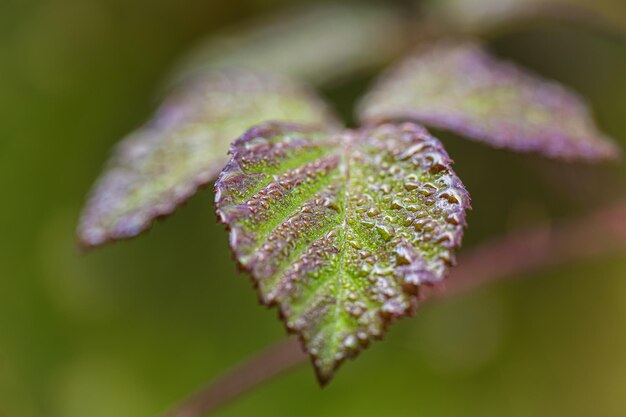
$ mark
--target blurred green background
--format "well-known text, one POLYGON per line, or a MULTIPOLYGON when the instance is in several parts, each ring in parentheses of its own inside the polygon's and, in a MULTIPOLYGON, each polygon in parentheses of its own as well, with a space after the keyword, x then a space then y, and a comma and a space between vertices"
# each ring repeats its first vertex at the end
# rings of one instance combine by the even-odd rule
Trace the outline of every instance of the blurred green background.
MULTIPOLYGON (((0 417, 150 417, 162 412, 189 392, 255 352, 285 337, 275 312, 259 306, 248 279, 237 272, 230 259, 225 232, 215 222, 210 191, 201 192, 167 222, 159 223, 144 237, 80 256, 74 242, 75 225, 85 196, 115 142, 149 116, 157 103, 156 94, 173 65, 195 42, 216 31, 293 4, 287 1, 233 0, 226 2, 187 0, 1 0, 0 11, 0 417)), ((263 386, 220 411, 219 416, 551 416, 626 416, 626 252, 558 267, 480 288, 476 291, 425 305, 416 317, 398 323, 356 361, 346 364, 327 388, 320 390, 308 365, 263 386)), ((599 167, 566 164, 491 149, 448 134, 441 134, 473 199, 466 248, 496 234, 583 213, 626 194, 624 164, 599 167)), ((621 34, 544 20, 526 23, 491 40, 493 50, 576 89, 590 101, 601 127, 626 147, 626 44, 621 34)), ((372 70, 326 87, 324 92, 348 120, 350 106, 374 74, 372 70)), ((608 1, 613 21, 626 23, 624 0, 608 1)))

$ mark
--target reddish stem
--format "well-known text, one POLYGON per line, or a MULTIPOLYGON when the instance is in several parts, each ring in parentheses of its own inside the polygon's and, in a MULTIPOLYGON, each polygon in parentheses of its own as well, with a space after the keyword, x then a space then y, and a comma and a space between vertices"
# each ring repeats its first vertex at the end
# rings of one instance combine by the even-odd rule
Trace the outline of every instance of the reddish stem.
POLYGON ((225 375, 210 383, 207 387, 203 388, 182 402, 179 406, 162 417, 200 417, 215 410, 229 401, 267 380, 301 363, 307 359, 296 337, 290 337, 272 346, 246 362, 229 371, 225 375))
POLYGON ((600 209, 581 218, 569 221, 554 227, 544 226, 494 239, 467 251, 459 256, 458 268, 453 269, 444 291, 438 291, 438 296, 446 296, 468 290, 497 279, 518 277, 525 273, 575 260, 583 260, 617 252, 626 248, 626 200, 600 209))

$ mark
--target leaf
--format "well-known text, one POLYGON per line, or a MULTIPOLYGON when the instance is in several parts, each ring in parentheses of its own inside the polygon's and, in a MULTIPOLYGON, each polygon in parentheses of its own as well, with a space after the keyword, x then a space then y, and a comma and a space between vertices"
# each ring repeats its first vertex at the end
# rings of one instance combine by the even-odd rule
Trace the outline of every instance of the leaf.
POLYGON ((94 247, 113 240, 134 237, 149 227, 155 218, 170 214, 201 187, 216 177, 226 163, 229 143, 250 127, 266 120, 291 121, 324 125, 335 123, 324 104, 304 87, 289 80, 245 70, 229 70, 207 73, 205 77, 183 87, 161 106, 152 120, 119 144, 102 177, 94 188, 83 212, 78 231, 80 242, 85 247, 94 247))
POLYGON ((413 313, 422 286, 440 284, 454 260, 453 249, 460 244, 469 197, 461 182, 451 168, 451 161, 439 142, 416 124, 384 125, 361 130, 330 133, 293 125, 268 124, 251 129, 230 147, 231 159, 216 183, 216 206, 219 218, 230 231, 230 245, 241 267, 252 275, 263 304, 277 305, 289 331, 297 333, 311 356, 321 384, 327 382, 341 362, 355 355, 374 338, 380 338, 390 322, 413 313))
POLYGON ((408 47, 408 38, 405 34, 405 23, 394 7, 387 4, 372 4, 360 2, 354 3, 315 4, 295 7, 269 17, 254 20, 244 25, 239 25, 219 36, 212 36, 191 51, 174 73, 173 81, 190 79, 210 69, 235 66, 282 74, 318 85, 331 82, 363 70, 381 67, 398 56, 408 47))
POLYGON ((508 29, 522 28, 531 21, 550 19, 556 21, 577 23, 617 34, 626 30, 626 9, 624 2, 609 0, 596 0, 592 2, 584 0, 508 0, 497 2, 490 0, 428 0, 423 5, 430 18, 442 22, 448 27, 461 32, 472 34, 500 34, 508 29))
POLYGON ((360 107, 360 119, 371 124, 389 120, 411 120, 455 132, 500 148, 507 148, 523 152, 534 151, 552 157, 567 159, 597 160, 615 158, 620 152, 616 145, 598 130, 587 107, 579 96, 556 83, 544 80, 513 65, 490 56, 481 46, 471 43, 456 43, 446 42, 423 50, 402 63, 379 81, 360 107))

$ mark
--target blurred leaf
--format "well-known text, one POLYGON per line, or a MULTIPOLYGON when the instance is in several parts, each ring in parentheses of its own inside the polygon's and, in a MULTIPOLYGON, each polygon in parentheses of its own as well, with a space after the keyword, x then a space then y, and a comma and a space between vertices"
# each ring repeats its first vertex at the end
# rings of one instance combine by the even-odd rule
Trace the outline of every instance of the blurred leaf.
POLYGON ((343 360, 355 355, 374 338, 380 338, 389 323, 412 313, 418 300, 421 286, 440 283, 453 263, 453 249, 460 244, 470 197, 451 167, 451 161, 439 142, 418 125, 385 125, 356 131, 326 132, 286 124, 270 124, 252 128, 230 148, 231 159, 216 183, 216 205, 220 219, 230 230, 230 245, 242 267, 253 276, 263 303, 278 306, 289 330, 298 333, 311 356, 321 383, 326 383, 343 360))
POLYGON ((442 22, 448 27, 460 32, 483 35, 521 26, 531 20, 548 19, 559 21, 569 21, 616 32, 626 32, 626 2, 618 0, 502 0, 495 2, 491 0, 431 0, 424 3, 425 9, 429 16, 437 21, 442 22))
POLYGON ((93 190, 82 215, 78 232, 81 243, 86 247, 93 247, 113 240, 133 237, 149 227, 155 218, 170 214, 182 203, 215 177, 225 165, 229 143, 251 126, 268 120, 289 121, 324 125, 336 123, 323 102, 304 87, 289 80, 245 70, 229 70, 207 73, 204 77, 182 87, 161 106, 152 120, 119 144, 105 172, 93 190))
POLYGON ((500 148, 506 148, 524 152, 533 151, 552 157, 566 159, 597 160, 615 158, 620 152, 616 145, 598 130, 586 105, 579 96, 557 83, 544 80, 507 62, 501 61, 489 55, 481 46, 471 43, 444 42, 423 49, 392 70, 382 78, 360 106, 360 119, 371 124, 391 120, 411 120, 455 132, 500 148))
POLYGON ((193 50, 175 73, 174 80, 186 80, 213 68, 234 66, 255 69, 284 74, 318 84, 333 81, 361 70, 383 66, 398 56, 406 49, 408 39, 403 31, 404 23, 393 7, 384 4, 348 3, 338 4, 318 4, 297 8, 270 18, 250 23, 247 27, 237 26, 230 32, 218 38, 212 37, 193 50))

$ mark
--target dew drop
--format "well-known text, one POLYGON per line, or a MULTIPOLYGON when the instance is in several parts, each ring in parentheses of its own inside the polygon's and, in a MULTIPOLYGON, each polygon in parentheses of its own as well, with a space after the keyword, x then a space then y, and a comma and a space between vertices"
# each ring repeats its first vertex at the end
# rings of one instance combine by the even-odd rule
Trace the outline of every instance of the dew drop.
POLYGON ((407 191, 411 191, 416 189, 419 187, 419 183, 418 182, 410 181, 405 181, 404 184, 404 186, 407 191))
POLYGON ((460 204, 463 200, 463 198, 457 190, 453 188, 449 188, 439 193, 438 197, 447 199, 449 203, 454 204, 460 204))
POLYGON ((422 151, 425 147, 425 143, 423 141, 422 143, 418 143, 411 146, 401 154, 397 157, 401 160, 405 160, 422 151))
POLYGON ((323 203, 324 207, 328 208, 335 211, 339 211, 339 206, 336 200, 329 198, 325 198, 323 203))
POLYGON ((373 268, 371 264, 367 262, 363 262, 360 268, 360 271, 362 275, 367 275, 371 272, 373 268))
POLYGON ((419 186, 419 191, 422 195, 429 196, 433 194, 437 190, 436 186, 431 183, 424 183, 420 188, 419 186))
POLYGON ((357 348, 358 344, 357 338, 353 335, 349 335, 344 339, 343 344, 343 346, 347 349, 348 349, 352 350, 357 348))
POLYGON ((404 246, 399 246, 395 251, 396 265, 400 266, 403 265, 407 265, 411 263, 413 259, 413 255, 408 247, 404 246))
POLYGON ((349 239, 348 242, 349 245, 358 250, 362 248, 361 244, 358 240, 354 239, 349 239))
POLYGON ((396 198, 391 201, 391 203, 390 207, 393 209, 401 209, 404 207, 402 203, 399 199, 396 198))
POLYGON ((379 233, 382 238, 386 241, 389 241, 395 234, 394 230, 390 227, 386 225, 378 224, 375 225, 376 229, 379 233))
POLYGON ((447 223, 455 225, 459 225, 461 222, 461 215, 458 213, 450 213, 445 219, 447 223))
POLYGON ((367 215, 370 217, 374 217, 380 213, 378 209, 374 207, 372 207, 367 211, 367 215))

